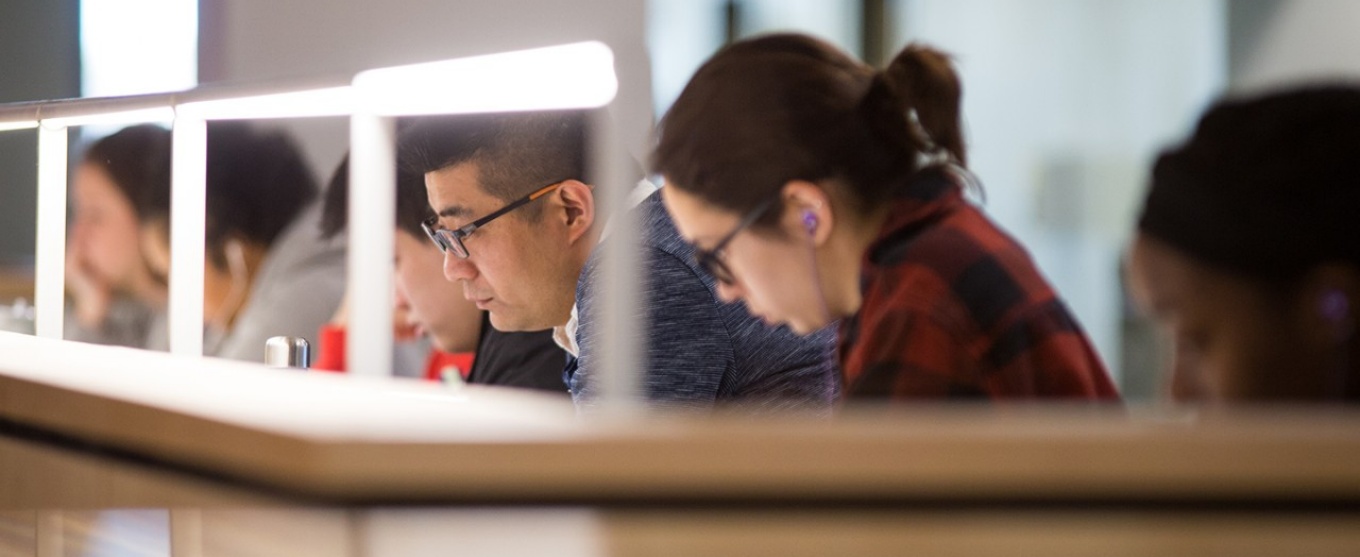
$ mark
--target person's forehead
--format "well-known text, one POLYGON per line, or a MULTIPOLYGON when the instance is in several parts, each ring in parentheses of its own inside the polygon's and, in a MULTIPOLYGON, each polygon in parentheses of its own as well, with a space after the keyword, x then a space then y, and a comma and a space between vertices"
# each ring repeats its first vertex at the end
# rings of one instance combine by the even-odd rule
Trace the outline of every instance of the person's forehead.
POLYGON ((426 180, 427 187, 436 186, 455 189, 459 192, 467 190, 485 194, 481 181, 481 175, 479 167, 475 162, 464 162, 443 167, 427 173, 426 180))
POLYGON ((1139 235, 1133 244, 1130 256, 1130 289, 1135 298, 1141 300, 1153 313, 1162 314, 1174 313, 1181 308, 1182 293, 1190 287, 1190 268, 1188 260, 1176 253, 1168 246, 1162 242, 1144 235, 1139 235))
POLYGON ((668 186, 661 188, 663 201, 682 235, 692 241, 715 241, 726 233, 739 222, 740 217, 728 212, 717 210, 711 205, 697 197, 677 188, 668 186))
POLYGON ((1154 301, 1179 314, 1199 316, 1230 326, 1243 325, 1234 321, 1259 311, 1263 303, 1260 287, 1252 280, 1202 262, 1183 252, 1164 244, 1144 245, 1140 254, 1145 273, 1146 289, 1155 297, 1154 301))
POLYGON ((77 168, 73 181, 74 189, 77 194, 94 195, 113 195, 118 193, 112 178, 106 171, 99 167, 86 163, 77 168))
POLYGON ((429 201, 436 214, 442 217, 469 217, 476 213, 484 212, 497 205, 498 200, 484 190, 480 182, 477 168, 474 163, 464 163, 446 167, 427 173, 425 179, 429 201))

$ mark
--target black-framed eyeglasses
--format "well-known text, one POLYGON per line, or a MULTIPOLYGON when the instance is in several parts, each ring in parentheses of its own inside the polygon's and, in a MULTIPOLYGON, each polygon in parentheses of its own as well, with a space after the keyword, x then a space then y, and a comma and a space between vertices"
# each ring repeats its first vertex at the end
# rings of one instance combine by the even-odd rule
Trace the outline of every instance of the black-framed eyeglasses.
POLYGON ((730 242, 743 230, 747 228, 761 218, 774 206, 778 196, 773 196, 763 201, 745 215, 735 228, 727 234, 710 249, 703 249, 696 246, 694 258, 697 265, 720 282, 729 285, 735 284, 735 277, 732 272, 722 260, 720 256, 730 242))
POLYGON ((470 255, 462 240, 477 230, 499 217, 544 196, 562 185, 566 180, 559 180, 536 190, 524 197, 510 203, 499 209, 464 226, 454 229, 438 228, 438 216, 431 217, 422 222, 421 227, 443 254, 451 253, 460 259, 465 259, 470 255))

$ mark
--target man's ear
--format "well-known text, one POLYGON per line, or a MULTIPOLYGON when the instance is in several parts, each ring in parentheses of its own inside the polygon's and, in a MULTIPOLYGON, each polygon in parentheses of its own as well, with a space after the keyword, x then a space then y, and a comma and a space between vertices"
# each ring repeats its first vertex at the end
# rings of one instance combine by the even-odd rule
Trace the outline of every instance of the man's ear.
POLYGON ((559 214, 554 218, 560 218, 568 231, 568 239, 570 243, 574 243, 589 233, 596 219, 596 206, 592 188, 588 185, 577 180, 566 180, 557 191, 555 197, 560 209, 559 214))

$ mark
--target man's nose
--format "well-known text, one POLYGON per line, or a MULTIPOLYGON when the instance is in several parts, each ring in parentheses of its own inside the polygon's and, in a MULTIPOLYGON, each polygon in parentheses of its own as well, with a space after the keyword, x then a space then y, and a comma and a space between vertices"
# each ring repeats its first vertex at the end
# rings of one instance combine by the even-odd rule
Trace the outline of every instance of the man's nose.
POLYGON ((444 253, 443 272, 446 279, 451 282, 456 282, 460 280, 470 280, 476 277, 477 272, 475 266, 467 259, 460 258, 451 253, 444 253))
POLYGON ((718 281, 716 285, 716 292, 721 301, 728 303, 733 303, 741 299, 742 290, 739 285, 722 281, 718 281))

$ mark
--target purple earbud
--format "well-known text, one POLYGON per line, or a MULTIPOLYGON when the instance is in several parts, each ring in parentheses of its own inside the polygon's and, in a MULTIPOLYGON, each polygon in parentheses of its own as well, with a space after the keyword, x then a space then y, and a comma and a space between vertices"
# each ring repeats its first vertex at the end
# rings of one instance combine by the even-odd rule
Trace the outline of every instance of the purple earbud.
POLYGON ((818 224, 818 220, 816 214, 810 210, 806 210, 803 212, 802 219, 803 223, 808 232, 811 233, 815 231, 818 224))
POLYGON ((1346 319, 1349 314, 1349 301, 1345 294, 1341 291, 1336 289, 1332 289, 1323 294, 1320 300, 1320 313, 1326 319, 1333 322, 1340 322, 1346 319))

